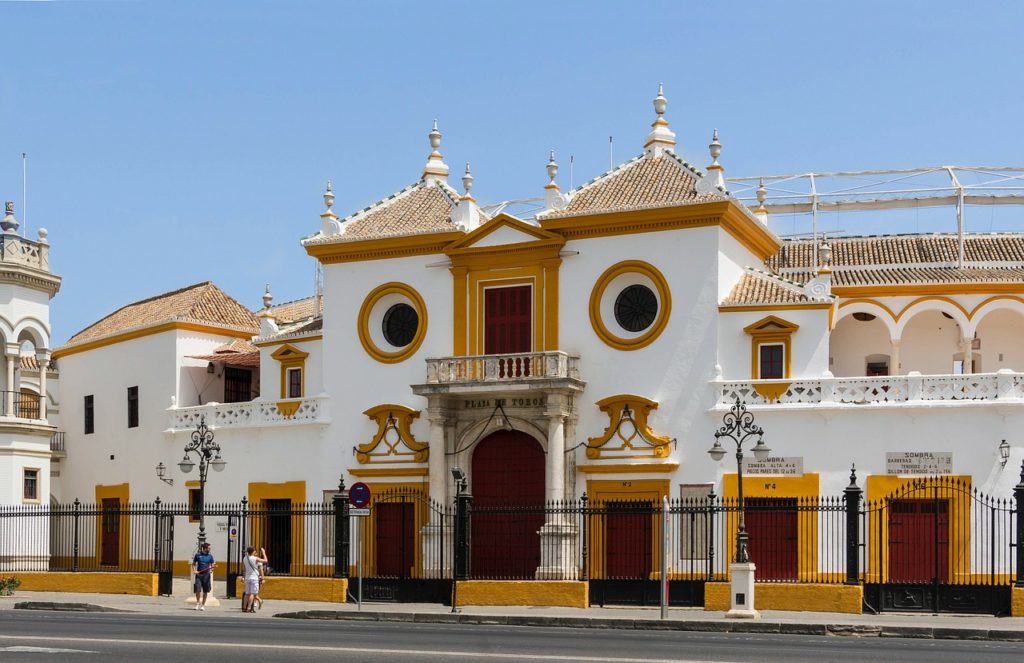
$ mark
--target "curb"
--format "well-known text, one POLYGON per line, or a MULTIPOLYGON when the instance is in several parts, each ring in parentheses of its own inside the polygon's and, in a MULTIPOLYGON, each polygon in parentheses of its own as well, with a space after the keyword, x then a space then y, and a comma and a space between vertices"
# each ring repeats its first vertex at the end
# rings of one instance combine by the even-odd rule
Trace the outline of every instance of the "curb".
POLYGON ((88 612, 124 613, 133 611, 108 607, 86 603, 69 603, 47 602, 31 601, 29 602, 19 602, 14 605, 14 610, 36 610, 55 611, 88 612))
POLYGON ((439 613, 358 612, 315 610, 275 614, 275 618, 350 621, 364 621, 513 626, 678 631, 752 634, 759 633, 845 637, 867 637, 1024 642, 1024 630, 1017 630, 854 624, 824 624, 757 621, 694 621, 616 618, 552 617, 536 615, 490 615, 439 613))

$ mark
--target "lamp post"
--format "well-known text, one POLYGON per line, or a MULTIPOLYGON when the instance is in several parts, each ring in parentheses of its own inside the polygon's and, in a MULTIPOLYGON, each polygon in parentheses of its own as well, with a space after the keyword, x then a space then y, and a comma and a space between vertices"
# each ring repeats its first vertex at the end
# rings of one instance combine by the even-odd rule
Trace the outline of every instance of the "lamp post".
POLYGON ((752 450, 756 460, 763 461, 767 458, 771 450, 763 441, 763 429, 754 423, 754 415, 748 411, 739 398, 723 418, 723 424, 715 433, 715 443, 708 453, 716 461, 722 460, 726 452, 721 443, 722 438, 730 440, 736 444, 737 474, 737 485, 739 512, 739 526, 737 531, 735 563, 749 563, 748 538, 745 528, 745 509, 743 493, 743 446, 746 442, 756 439, 756 443, 752 450))
POLYGON ((739 524, 736 537, 734 565, 730 567, 733 580, 732 608, 727 616, 744 617, 757 617, 758 615, 753 606, 754 566, 750 561, 748 549, 748 537, 745 527, 745 507, 743 493, 743 445, 754 440, 753 453, 756 460, 762 461, 767 458, 771 450, 763 441, 763 429, 755 424, 754 415, 748 411, 738 397, 735 403, 723 417, 723 424, 715 433, 715 443, 708 453, 717 462, 724 458, 726 451, 722 446, 722 439, 731 440, 736 446, 738 507, 739 513, 739 524))
POLYGON ((198 545, 200 549, 206 540, 205 525, 205 487, 207 479, 208 468, 212 466, 215 471, 222 472, 227 462, 220 457, 220 446, 214 442, 214 433, 205 425, 205 417, 203 417, 196 429, 191 435, 191 440, 184 448, 184 457, 178 465, 180 470, 187 475, 196 466, 189 457, 189 453, 195 453, 199 459, 200 484, 199 503, 199 518, 200 524, 198 536, 198 545))

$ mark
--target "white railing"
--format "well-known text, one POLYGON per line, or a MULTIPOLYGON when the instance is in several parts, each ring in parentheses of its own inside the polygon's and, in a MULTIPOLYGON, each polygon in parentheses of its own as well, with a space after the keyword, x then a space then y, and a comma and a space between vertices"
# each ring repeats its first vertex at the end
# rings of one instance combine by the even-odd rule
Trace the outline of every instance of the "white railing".
POLYGON ((771 406, 790 405, 880 405, 931 401, 950 402, 989 402, 1024 401, 1024 374, 1004 369, 996 373, 961 375, 924 375, 914 372, 904 375, 894 376, 784 380, 717 381, 718 388, 716 408, 728 408, 738 399, 749 405, 771 406))
POLYGON ((236 428, 316 423, 328 423, 327 396, 298 399, 287 399, 280 401, 255 401, 236 403, 210 403, 202 406, 184 407, 172 407, 168 409, 169 421, 168 429, 174 431, 195 429, 204 418, 210 428, 236 428))
POLYGON ((12 234, 3 234, 0 244, 2 251, 0 258, 3 262, 24 265, 45 271, 49 271, 48 258, 48 244, 31 240, 12 234))
POLYGON ((579 356, 559 351, 545 352, 434 358, 427 358, 427 384, 440 384, 520 381, 524 380, 579 379, 579 356))

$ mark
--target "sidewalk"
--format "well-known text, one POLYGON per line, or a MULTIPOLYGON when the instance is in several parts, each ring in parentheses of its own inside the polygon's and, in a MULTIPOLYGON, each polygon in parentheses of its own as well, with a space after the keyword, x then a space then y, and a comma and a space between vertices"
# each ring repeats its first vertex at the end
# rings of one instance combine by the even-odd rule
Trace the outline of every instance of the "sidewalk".
MULTIPOLYGON (((760 620, 727 620, 722 612, 712 612, 697 608, 669 608, 667 620, 661 621, 659 607, 572 608, 467 606, 454 615, 449 606, 434 604, 364 603, 360 612, 355 603, 338 604, 304 601, 267 600, 259 612, 251 614, 241 612, 240 599, 226 599, 224 582, 214 582, 214 594, 220 601, 219 607, 208 606, 205 615, 243 619, 261 619, 271 617, 307 619, 393 621, 425 623, 451 623, 526 626, 727 632, 745 632, 874 637, 901 637, 947 639, 981 639, 1024 642, 1024 619, 975 616, 887 613, 882 615, 763 611, 760 620)), ((23 609, 73 610, 112 610, 156 615, 194 612, 193 604, 185 603, 190 591, 186 580, 176 578, 173 597, 47 592, 17 592, 16 597, 0 599, 0 610, 23 609)))

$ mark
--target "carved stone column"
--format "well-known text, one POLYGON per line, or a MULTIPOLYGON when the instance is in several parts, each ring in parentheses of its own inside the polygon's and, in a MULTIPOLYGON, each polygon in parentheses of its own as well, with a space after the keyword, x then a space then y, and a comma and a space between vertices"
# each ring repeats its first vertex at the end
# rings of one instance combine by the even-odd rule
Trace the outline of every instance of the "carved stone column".
POLYGON ((963 355, 963 374, 967 375, 973 373, 973 350, 972 352, 973 339, 969 338, 963 338, 961 341, 961 351, 963 355))
POLYGON ((437 578, 449 577, 451 570, 452 550, 450 544, 452 531, 445 524, 441 515, 444 509, 449 506, 446 497, 447 465, 446 454, 446 435, 447 414, 433 396, 427 409, 427 418, 429 425, 429 442, 428 473, 430 506, 426 509, 428 519, 421 531, 421 545, 424 577, 437 578))
POLYGON ((898 339, 891 340, 890 362, 889 375, 901 375, 900 362, 900 347, 901 341, 898 339))
POLYGON ((14 394, 18 391, 18 387, 15 382, 15 369, 16 365, 20 360, 20 349, 18 345, 13 345, 7 344, 6 349, 5 358, 7 363, 6 384, 6 390, 4 402, 4 414, 8 416, 14 416, 15 412, 14 403, 14 394))
POLYGON ((50 361, 48 352, 41 352, 36 355, 39 368, 39 389, 40 393, 39 400, 39 418, 43 420, 47 419, 47 372, 50 361))
POLYGON ((541 564, 536 573, 537 579, 575 580, 578 576, 575 554, 578 529, 575 519, 563 511, 567 505, 564 501, 565 471, 565 424, 568 413, 566 397, 556 394, 547 394, 548 438, 546 468, 546 495, 549 509, 544 526, 540 529, 541 564))

